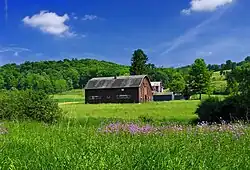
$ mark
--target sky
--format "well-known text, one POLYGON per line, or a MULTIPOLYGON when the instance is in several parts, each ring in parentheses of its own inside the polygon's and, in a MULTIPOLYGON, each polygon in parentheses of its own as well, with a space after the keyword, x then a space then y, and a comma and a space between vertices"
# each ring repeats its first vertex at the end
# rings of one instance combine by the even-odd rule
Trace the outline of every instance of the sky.
POLYGON ((250 15, 249 9, 250 0, 139 0, 57 0, 24 0, 20 1, 14 0, 0 0, 0 65, 8 63, 21 63, 25 61, 56 60, 76 58, 89 58, 114 62, 129 65, 133 51, 137 49, 142 49, 147 55, 150 62, 158 66, 175 67, 182 66, 193 63, 196 58, 204 58, 207 63, 216 64, 220 64, 229 59, 233 61, 240 61, 250 54, 250 15))

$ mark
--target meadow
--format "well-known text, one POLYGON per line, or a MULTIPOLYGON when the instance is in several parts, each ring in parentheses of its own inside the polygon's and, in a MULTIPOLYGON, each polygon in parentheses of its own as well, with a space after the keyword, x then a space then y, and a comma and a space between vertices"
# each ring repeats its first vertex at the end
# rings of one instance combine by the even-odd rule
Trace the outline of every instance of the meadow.
POLYGON ((52 125, 35 122, 4 122, 0 127, 0 169, 250 169, 250 130, 248 126, 241 123, 232 125, 218 125, 208 126, 204 124, 198 125, 191 124, 192 120, 198 118, 194 113, 200 101, 177 101, 141 104, 110 104, 88 105, 84 104, 83 95, 82 91, 77 90, 54 96, 60 103, 60 107, 67 112, 66 119, 52 125), (8 129, 5 134, 4 127, 8 129))

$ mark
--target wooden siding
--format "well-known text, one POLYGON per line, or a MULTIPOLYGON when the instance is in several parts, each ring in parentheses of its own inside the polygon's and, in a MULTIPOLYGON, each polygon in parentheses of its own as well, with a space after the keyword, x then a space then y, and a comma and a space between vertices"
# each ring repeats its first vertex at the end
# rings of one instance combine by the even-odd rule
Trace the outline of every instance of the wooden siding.
POLYGON ((85 103, 91 104, 104 103, 137 103, 151 101, 153 100, 153 94, 150 82, 148 78, 144 78, 141 83, 139 87, 116 88, 94 89, 85 89, 85 103))
POLYGON ((152 89, 150 83, 150 82, 147 78, 143 78, 145 79, 143 80, 141 85, 139 89, 139 98, 140 102, 145 102, 154 100, 153 99, 153 94, 152 89))
POLYGON ((86 90, 85 93, 85 103, 93 104, 98 103, 137 103, 139 102, 138 98, 138 88, 121 88, 119 89, 104 89, 86 90))

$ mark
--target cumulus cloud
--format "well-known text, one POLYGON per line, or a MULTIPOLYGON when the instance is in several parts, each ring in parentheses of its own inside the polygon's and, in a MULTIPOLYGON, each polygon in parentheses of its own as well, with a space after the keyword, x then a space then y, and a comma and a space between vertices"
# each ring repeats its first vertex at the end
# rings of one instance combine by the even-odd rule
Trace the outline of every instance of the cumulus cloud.
POLYGON ((184 14, 190 14, 192 12, 202 12, 200 11, 210 12, 214 11, 218 8, 229 4, 233 2, 234 1, 236 0, 191 0, 190 4, 190 8, 186 9, 183 9, 181 12, 184 14))
POLYGON ((26 16, 22 21, 27 25, 31 26, 31 27, 40 29, 42 32, 58 36, 65 37, 63 36, 72 37, 77 35, 75 33, 70 31, 70 27, 66 24, 66 21, 70 20, 70 19, 67 13, 61 16, 53 12, 43 11, 42 11, 38 14, 36 14, 30 17, 31 16, 26 16))
POLYGON ((95 15, 86 15, 81 19, 84 20, 94 20, 99 18, 95 15))

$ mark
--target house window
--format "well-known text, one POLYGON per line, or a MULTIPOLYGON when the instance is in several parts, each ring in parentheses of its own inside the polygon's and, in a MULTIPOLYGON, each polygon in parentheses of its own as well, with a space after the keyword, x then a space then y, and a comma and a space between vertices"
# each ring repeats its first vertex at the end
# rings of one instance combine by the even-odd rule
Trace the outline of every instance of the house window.
POLYGON ((119 99, 130 99, 131 97, 131 95, 116 95, 116 98, 119 99))
POLYGON ((92 100, 102 99, 102 96, 89 96, 89 99, 92 100))

